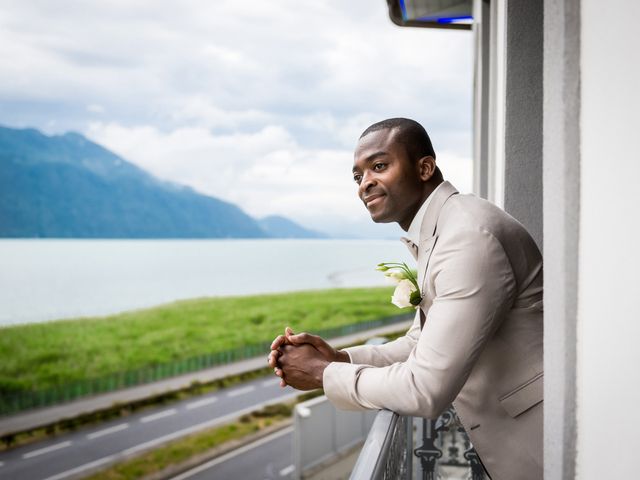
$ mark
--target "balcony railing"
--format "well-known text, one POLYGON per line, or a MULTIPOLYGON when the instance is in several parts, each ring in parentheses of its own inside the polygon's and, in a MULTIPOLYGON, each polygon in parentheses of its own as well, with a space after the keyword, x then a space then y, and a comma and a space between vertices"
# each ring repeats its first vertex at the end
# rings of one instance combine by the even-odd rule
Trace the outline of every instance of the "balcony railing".
POLYGON ((376 417, 352 473, 350 478, 358 480, 402 479, 411 478, 411 472, 413 429, 411 417, 401 416, 387 410, 381 410, 376 417))
POLYGON ((482 480, 486 478, 482 465, 453 408, 449 407, 437 420, 409 417, 384 410, 380 411, 375 420, 351 475, 351 480, 413 479, 434 480, 438 479, 461 480, 482 480), (414 451, 413 444, 420 444, 414 451), (414 462, 414 456, 420 461, 414 462))

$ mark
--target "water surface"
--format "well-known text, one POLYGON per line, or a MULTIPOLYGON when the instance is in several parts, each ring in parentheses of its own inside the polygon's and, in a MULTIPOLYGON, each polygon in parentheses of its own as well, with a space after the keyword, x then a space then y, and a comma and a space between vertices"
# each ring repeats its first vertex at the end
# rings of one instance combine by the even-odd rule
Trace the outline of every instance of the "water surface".
POLYGON ((44 240, 33 240, 0 240, 0 325, 41 321, 82 316, 101 315, 150 306, 181 299, 208 296, 240 295, 338 287, 373 286, 386 285, 383 276, 374 266, 381 261, 413 261, 401 241, 371 240, 44 240))

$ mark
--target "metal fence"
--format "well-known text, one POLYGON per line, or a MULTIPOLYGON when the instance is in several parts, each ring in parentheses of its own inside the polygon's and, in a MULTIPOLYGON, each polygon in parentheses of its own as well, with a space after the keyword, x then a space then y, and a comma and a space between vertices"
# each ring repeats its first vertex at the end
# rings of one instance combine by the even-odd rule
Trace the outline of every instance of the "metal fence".
MULTIPOLYGON (((0 394, 0 416, 35 408, 65 403, 79 398, 163 380, 172 377, 259 356, 266 356, 271 344, 270 340, 246 345, 235 348, 162 364, 158 364, 132 370, 118 372, 91 379, 85 379, 49 388, 0 394)), ((315 331, 315 333, 325 338, 338 337, 404 321, 410 318, 407 314, 315 331)))
POLYGON ((351 480, 380 480, 384 479, 407 480, 414 478, 425 480, 484 480, 486 477, 480 461, 453 408, 449 407, 437 420, 408 417, 384 410, 378 414, 351 475, 351 480), (413 450, 414 443, 420 445, 413 450), (415 455, 419 461, 412 460, 415 455))
POLYGON ((357 449, 365 439, 377 415, 377 411, 372 410, 358 411, 347 411, 337 409, 324 395, 297 404, 294 411, 293 463, 294 467, 293 479, 321 477, 328 478, 342 476, 337 472, 328 473, 327 468, 357 449))

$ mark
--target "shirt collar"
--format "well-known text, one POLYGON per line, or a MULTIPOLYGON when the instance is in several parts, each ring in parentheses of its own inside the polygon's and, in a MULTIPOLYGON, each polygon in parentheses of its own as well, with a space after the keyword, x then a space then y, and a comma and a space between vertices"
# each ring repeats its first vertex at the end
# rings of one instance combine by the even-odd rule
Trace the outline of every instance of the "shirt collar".
POLYGON ((415 245, 419 245, 420 237, 420 233, 422 222, 432 198, 433 198, 435 194, 445 182, 441 182, 431 194, 427 197, 414 217, 408 229, 406 237, 414 243, 415 245))

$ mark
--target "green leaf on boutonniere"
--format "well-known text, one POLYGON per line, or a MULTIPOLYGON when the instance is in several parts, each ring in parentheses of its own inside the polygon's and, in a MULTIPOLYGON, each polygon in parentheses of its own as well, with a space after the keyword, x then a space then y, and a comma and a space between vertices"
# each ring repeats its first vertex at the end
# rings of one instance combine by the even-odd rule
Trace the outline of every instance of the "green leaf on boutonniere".
POLYGON ((422 299, 422 297, 419 291, 417 290, 416 290, 411 293, 410 298, 410 303, 415 306, 417 306, 421 303, 422 299))

